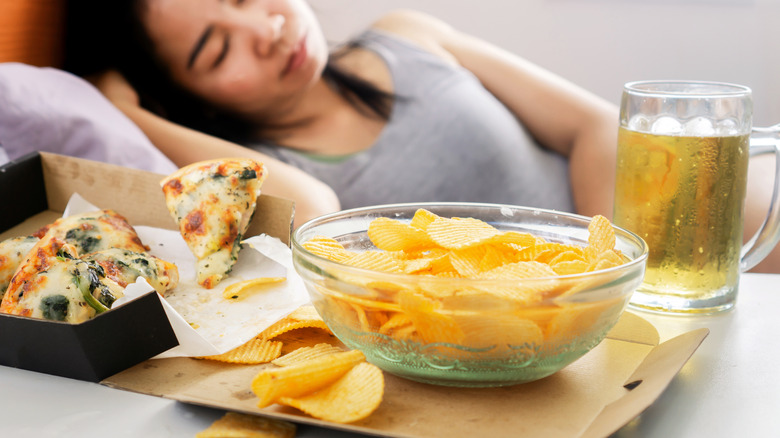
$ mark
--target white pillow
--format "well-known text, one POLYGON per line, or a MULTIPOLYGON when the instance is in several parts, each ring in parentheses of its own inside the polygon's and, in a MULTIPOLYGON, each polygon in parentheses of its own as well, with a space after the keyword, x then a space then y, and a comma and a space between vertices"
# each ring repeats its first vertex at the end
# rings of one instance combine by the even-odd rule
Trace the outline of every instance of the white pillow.
POLYGON ((18 63, 0 63, 0 148, 4 149, 7 159, 13 160, 34 151, 44 151, 136 168, 162 174, 172 173, 177 167, 155 147, 138 127, 102 95, 92 84, 77 76, 55 68, 34 66, 18 63))

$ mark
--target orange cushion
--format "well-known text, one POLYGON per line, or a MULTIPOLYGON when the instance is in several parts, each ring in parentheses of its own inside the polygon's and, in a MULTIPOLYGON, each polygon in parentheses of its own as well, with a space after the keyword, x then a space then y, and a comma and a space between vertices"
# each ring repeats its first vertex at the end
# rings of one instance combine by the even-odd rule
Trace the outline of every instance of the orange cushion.
POLYGON ((64 42, 65 0, 0 0, 0 62, 19 62, 39 66, 49 66, 60 67, 63 60, 64 42))

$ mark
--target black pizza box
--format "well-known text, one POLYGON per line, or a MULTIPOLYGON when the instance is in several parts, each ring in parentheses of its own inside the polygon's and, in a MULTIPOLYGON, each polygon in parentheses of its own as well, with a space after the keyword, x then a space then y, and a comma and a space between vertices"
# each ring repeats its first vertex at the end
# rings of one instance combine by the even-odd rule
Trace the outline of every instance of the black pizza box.
MULTIPOLYGON (((150 289, 150 293, 80 324, 73 324, 0 314, 0 365, 13 367, 76 379, 97 382, 140 363, 179 344, 169 323, 158 294, 150 289)), ((134 226, 142 225, 175 230, 176 226, 167 209, 159 182, 165 175, 88 160, 41 152, 37 152, 0 166, 0 240, 30 234, 60 217, 72 195, 76 193, 99 208, 116 210, 134 226)), ((247 237, 264 233, 289 243, 292 225, 293 205, 292 201, 261 194, 247 237)))

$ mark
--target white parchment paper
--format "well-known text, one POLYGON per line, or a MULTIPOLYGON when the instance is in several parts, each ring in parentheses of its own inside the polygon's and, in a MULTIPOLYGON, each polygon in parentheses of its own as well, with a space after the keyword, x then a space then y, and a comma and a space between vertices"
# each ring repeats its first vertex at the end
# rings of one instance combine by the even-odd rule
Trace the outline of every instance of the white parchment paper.
MULTIPOLYGON (((167 315, 180 345, 155 357, 201 356, 224 353, 246 342, 299 307, 310 302, 302 280, 294 270, 290 248, 278 239, 267 235, 252 236, 242 242, 246 244, 239 253, 238 260, 229 276, 212 289, 204 289, 196 283, 195 264, 196 260, 178 231, 133 225, 142 242, 150 248, 150 253, 177 266, 180 278, 178 286, 162 300, 167 315), (230 284, 259 277, 286 277, 286 281, 264 288, 240 300, 225 299, 221 294, 230 284)), ((113 308, 147 293, 152 289, 144 279, 125 288, 125 296, 114 303, 113 308)), ((75 193, 62 216, 100 210, 75 193)))

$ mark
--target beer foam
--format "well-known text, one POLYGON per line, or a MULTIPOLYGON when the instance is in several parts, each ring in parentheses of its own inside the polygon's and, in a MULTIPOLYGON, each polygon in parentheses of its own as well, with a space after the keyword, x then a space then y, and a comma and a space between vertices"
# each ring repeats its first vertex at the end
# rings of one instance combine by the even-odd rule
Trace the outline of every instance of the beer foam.
POLYGON ((704 117, 694 117, 682 125, 682 135, 698 137, 710 137, 715 135, 715 129, 712 121, 704 117))
POLYGON ((679 121, 672 117, 666 116, 661 116, 653 122, 651 128, 650 132, 653 134, 664 135, 679 135, 683 129, 683 125, 679 121))

